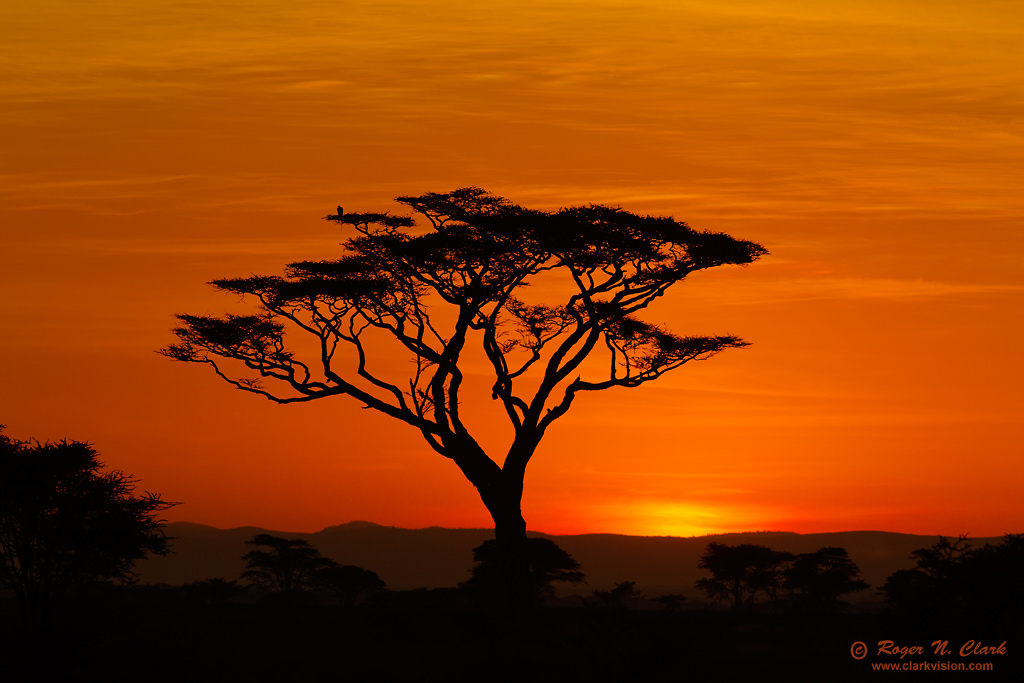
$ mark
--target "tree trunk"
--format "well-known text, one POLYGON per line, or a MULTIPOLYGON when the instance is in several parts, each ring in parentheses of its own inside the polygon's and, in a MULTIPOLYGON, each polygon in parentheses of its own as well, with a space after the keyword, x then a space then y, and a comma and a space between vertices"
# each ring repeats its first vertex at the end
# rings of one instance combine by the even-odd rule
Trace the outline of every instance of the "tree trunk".
POLYGON ((481 498, 490 513, 495 526, 495 540, 498 546, 499 560, 504 587, 505 605, 512 620, 523 623, 532 612, 536 597, 531 574, 526 524, 521 512, 522 481, 509 481, 508 474, 503 472, 503 476, 485 491, 480 489, 481 498))
POLYGON ((461 452, 453 458, 465 475, 475 486, 495 525, 495 540, 497 544, 506 606, 513 620, 522 624, 533 610, 535 594, 531 572, 525 522, 521 510, 524 470, 505 470, 499 467, 475 446, 461 452))
POLYGON ((524 617, 532 611, 535 598, 529 560, 525 521, 521 513, 518 500, 515 505, 509 505, 501 510, 492 510, 491 514, 495 524, 495 538, 498 548, 502 573, 505 583, 505 595, 507 607, 514 617, 524 617))

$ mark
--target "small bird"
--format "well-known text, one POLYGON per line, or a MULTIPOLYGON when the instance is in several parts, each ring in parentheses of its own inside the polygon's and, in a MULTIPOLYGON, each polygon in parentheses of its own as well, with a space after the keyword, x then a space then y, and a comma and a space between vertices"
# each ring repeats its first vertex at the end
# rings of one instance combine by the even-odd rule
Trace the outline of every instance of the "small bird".
POLYGON ((337 213, 339 217, 340 217, 344 214, 342 206, 339 205, 337 208, 337 213))

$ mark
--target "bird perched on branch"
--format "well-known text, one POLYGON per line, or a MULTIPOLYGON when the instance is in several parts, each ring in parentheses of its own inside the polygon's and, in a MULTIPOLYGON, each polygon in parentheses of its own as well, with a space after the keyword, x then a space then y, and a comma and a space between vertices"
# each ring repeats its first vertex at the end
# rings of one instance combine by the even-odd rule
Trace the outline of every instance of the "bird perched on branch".
POLYGON ((340 218, 343 214, 344 213, 343 210, 342 206, 339 205, 337 208, 337 213, 340 218))

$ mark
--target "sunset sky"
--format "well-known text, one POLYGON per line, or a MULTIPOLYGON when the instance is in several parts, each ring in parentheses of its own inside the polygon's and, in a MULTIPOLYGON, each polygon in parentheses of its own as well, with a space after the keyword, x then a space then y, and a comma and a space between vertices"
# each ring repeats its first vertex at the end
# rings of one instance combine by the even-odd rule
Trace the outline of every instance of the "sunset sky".
MULTIPOLYGON (((827 3, 798 0, 309 1, 251 0, 0 0, 0 421, 11 438, 90 440, 108 463, 179 505, 167 519, 306 532, 360 518, 395 526, 489 527, 488 513, 454 464, 431 452, 417 432, 341 398, 283 407, 233 389, 199 366, 173 362, 153 352, 173 341, 174 314, 248 310, 205 284, 213 278, 280 273, 288 261, 337 257, 346 234, 322 218, 340 203, 349 211, 401 211, 393 197, 476 185, 537 210, 594 202, 679 218, 696 227, 763 243, 772 254, 746 268, 728 267, 692 275, 647 311, 646 319, 684 335, 737 334, 753 344, 683 368, 638 389, 585 394, 549 432, 527 473, 524 513, 531 529, 551 533, 698 534, 748 530, 813 532, 870 529, 928 534, 988 536, 1024 531, 1024 8, 1020 0, 867 0, 827 3)), ((485 443, 501 443, 503 420, 484 394, 473 416, 485 443)))

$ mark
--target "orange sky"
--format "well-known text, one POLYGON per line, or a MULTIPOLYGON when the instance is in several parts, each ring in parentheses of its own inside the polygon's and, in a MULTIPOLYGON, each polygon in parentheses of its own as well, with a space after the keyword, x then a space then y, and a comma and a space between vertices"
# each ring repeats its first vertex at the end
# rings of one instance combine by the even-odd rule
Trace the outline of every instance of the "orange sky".
MULTIPOLYGON (((391 197, 476 184, 534 209, 592 202, 675 216, 694 226, 764 243, 773 255, 751 266, 699 273, 669 293, 646 317, 681 334, 738 334, 754 346, 685 367, 643 388, 584 395, 550 432, 528 471, 524 510, 531 529, 557 533, 688 534, 757 529, 824 531, 863 529, 984 536, 1024 530, 1024 397, 1020 339, 1024 321, 1024 5, 1017 1, 869 0, 832 7, 798 0, 686 1, 346 2, 0 1, 0 420, 13 438, 92 440, 109 465, 137 475, 143 487, 182 503, 169 519, 307 531, 358 518, 399 526, 488 526, 487 512, 454 465, 429 451, 415 432, 342 399, 282 407, 228 388, 198 367, 173 363, 152 352, 172 341, 173 313, 220 313, 239 304, 203 284, 217 277, 279 272, 289 260, 335 257, 342 235, 322 218, 340 202, 351 212, 392 209, 391 197)), ((500 420, 482 410, 476 420, 485 434, 500 420)))

